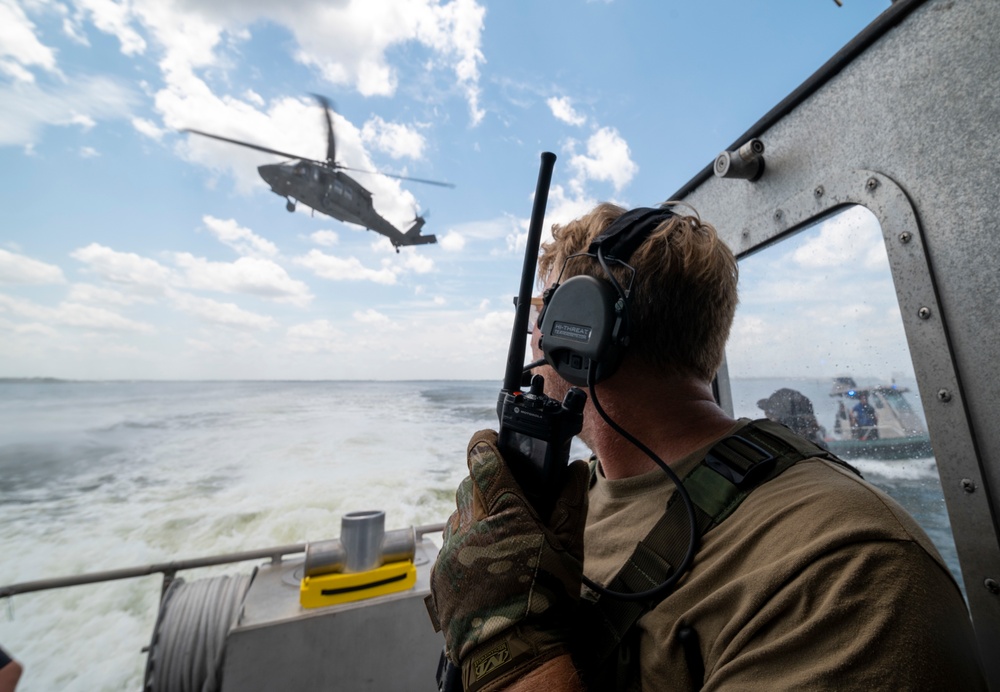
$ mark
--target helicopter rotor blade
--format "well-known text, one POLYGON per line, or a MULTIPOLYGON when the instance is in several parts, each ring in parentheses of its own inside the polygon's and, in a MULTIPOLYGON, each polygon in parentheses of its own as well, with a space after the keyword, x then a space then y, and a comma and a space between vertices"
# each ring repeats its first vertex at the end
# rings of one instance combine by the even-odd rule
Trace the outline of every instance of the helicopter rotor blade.
POLYGON ((448 188, 456 188, 455 184, 451 183, 426 179, 412 177, 376 171, 353 168, 345 166, 337 165, 337 168, 356 172, 379 175, 397 179, 416 182, 448 188))
POLYGON ((273 154, 287 158, 308 161, 326 166, 327 162, 320 161, 306 157, 301 156, 242 141, 221 136, 190 128, 184 128, 183 132, 191 133, 237 145, 242 146, 263 152, 273 154))
POLYGON ((327 161, 328 165, 335 166, 335 155, 336 151, 334 131, 331 114, 332 102, 326 97, 322 95, 313 93, 313 97, 323 106, 326 122, 328 134, 327 161))

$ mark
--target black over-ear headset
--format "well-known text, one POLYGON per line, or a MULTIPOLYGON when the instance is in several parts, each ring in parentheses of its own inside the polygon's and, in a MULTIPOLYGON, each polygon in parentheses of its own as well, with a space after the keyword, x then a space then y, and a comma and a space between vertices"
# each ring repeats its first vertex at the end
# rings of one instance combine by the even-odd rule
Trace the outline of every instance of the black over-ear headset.
POLYGON ((586 386, 606 379, 614 373, 620 364, 630 337, 628 302, 635 271, 628 263, 635 250, 665 221, 675 215, 669 208, 652 208, 642 207, 625 212, 592 241, 586 252, 573 255, 565 260, 555 283, 545 291, 543 307, 538 321, 541 333, 539 343, 546 362, 568 382, 577 386, 586 386), (559 283, 568 262, 590 258, 599 262, 607 275, 607 281, 587 275, 573 276, 564 283, 559 283), (631 272, 626 286, 622 286, 609 269, 608 262, 622 265, 631 272))

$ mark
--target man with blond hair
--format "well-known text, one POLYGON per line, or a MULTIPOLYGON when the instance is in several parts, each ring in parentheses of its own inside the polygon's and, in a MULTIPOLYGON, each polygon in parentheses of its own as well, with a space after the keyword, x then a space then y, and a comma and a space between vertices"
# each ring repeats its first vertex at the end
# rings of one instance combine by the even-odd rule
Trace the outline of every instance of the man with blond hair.
POLYGON ((737 303, 737 261, 710 224, 676 206, 630 210, 603 203, 588 214, 554 230, 539 259, 539 277, 546 287, 544 310, 531 341, 548 396, 561 400, 574 383, 589 392, 580 437, 595 454, 590 464, 573 462, 551 512, 537 512, 513 477, 491 431, 477 432, 468 446, 469 477, 462 482, 432 577, 428 609, 445 634, 447 656, 461 670, 465 690, 899 689, 985 689, 976 644, 961 592, 927 536, 901 507, 824 450, 771 421, 734 420, 717 404, 711 384, 721 363, 737 303), (581 275, 596 278, 614 324, 609 349, 589 362, 558 334, 580 337, 558 320, 562 291, 581 275))

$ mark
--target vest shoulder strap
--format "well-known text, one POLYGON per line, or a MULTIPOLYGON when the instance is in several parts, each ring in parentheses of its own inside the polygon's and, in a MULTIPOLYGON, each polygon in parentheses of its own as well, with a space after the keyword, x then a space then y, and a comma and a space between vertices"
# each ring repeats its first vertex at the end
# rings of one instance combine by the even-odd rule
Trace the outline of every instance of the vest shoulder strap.
MULTIPOLYGON (((704 459, 682 481, 694 505, 698 539, 732 514, 753 490, 803 459, 817 457, 838 463, 857 473, 854 469, 821 447, 797 435, 784 426, 763 418, 750 423, 735 434, 722 439, 711 448, 704 459)), ((663 515, 647 536, 640 541, 619 572, 606 587, 612 591, 634 593, 651 589, 664 582, 682 561, 687 551, 690 532, 687 510, 674 492, 663 515)), ((586 669, 599 670, 612 663, 612 656, 640 617, 659 602, 635 602, 599 597, 581 600, 588 640, 586 669)), ((621 671, 615 671, 614 678, 621 679, 621 671)), ((634 652, 625 659, 637 659, 634 652)))

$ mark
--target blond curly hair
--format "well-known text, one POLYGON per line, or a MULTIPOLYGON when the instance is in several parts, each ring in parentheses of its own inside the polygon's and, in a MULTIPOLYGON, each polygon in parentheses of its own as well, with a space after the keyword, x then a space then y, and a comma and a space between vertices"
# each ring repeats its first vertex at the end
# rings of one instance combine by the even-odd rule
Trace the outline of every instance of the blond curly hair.
MULTIPOLYGON (((645 242, 635 251, 629 263, 636 271, 629 302, 630 341, 626 358, 633 355, 649 367, 671 374, 692 375, 710 382, 721 365, 737 302, 738 265, 732 251, 722 242, 713 226, 702 221, 694 209, 685 204, 694 215, 679 213, 661 223, 645 242)), ((553 240, 542 245, 539 260, 539 278, 542 283, 553 281, 563 271, 562 282, 575 275, 586 274, 599 278, 607 278, 598 261, 585 257, 567 260, 570 256, 587 251, 590 242, 627 210, 610 203, 601 203, 587 214, 565 225, 553 225, 553 240)), ((629 273, 624 268, 611 266, 616 278, 625 286, 629 273)))

